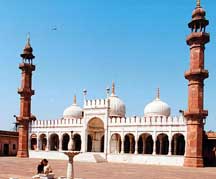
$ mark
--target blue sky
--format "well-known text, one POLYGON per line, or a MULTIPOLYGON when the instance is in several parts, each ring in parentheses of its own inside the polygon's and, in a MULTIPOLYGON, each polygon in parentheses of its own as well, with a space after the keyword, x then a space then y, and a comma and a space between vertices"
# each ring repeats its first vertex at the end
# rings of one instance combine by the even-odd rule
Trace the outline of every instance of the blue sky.
MULTIPOLYGON (((195 6, 195 0, 169 0, 163 1, 141 0, 81 0, 77 1, 55 0, 20 1, 2 0, 0 8, 1 25, 0 38, 0 79, 1 83, 0 104, 0 129, 12 129, 14 120, 13 115, 19 113, 19 96, 16 89, 20 86, 21 75, 17 65, 22 61, 19 56, 25 44, 27 32, 31 33, 31 43, 34 50, 36 69, 33 75, 33 87, 36 92, 32 99, 32 112, 40 119, 55 119, 61 117, 64 109, 72 103, 75 93, 81 106, 83 101, 82 89, 88 89, 88 99, 99 98, 105 98, 106 89, 114 80, 116 84, 116 91, 119 97, 125 102, 128 116, 137 115, 143 115, 144 106, 153 99, 159 86, 161 90, 161 99, 168 103, 171 107, 173 115, 178 115, 178 109, 187 109, 187 82, 184 78, 184 73, 189 67, 189 48, 186 44, 185 39, 190 32, 186 25, 191 19, 191 13, 195 6), (51 29, 57 27, 56 32, 51 29)), ((211 33, 211 42, 206 47, 206 69, 210 71, 210 76, 205 82, 205 108, 209 110, 209 114, 205 128, 209 130, 216 130, 216 101, 216 69, 215 51, 216 35, 215 27, 216 21, 216 15, 215 11, 216 1, 203 0, 202 5, 207 11, 207 17, 210 21, 210 25, 206 30, 211 33)))

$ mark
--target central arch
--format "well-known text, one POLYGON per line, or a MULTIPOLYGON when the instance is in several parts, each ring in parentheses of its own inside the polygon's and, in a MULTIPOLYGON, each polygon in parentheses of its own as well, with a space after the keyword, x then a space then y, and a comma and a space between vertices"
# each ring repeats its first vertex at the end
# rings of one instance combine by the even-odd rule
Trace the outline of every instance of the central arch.
POLYGON ((90 147, 88 144, 88 152, 103 152, 104 148, 104 125, 103 121, 99 118, 95 117, 96 118, 92 118, 88 123, 87 127, 88 135, 87 133, 88 137, 89 135, 87 143, 92 145, 90 147), (89 141, 90 140, 92 141, 89 141))

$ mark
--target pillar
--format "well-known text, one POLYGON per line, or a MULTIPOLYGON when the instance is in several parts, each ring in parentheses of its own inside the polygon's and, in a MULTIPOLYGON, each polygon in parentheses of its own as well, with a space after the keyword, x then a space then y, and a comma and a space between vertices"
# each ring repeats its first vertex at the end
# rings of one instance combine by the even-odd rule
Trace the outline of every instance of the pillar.
POLYGON ((156 155, 156 143, 157 139, 156 137, 153 141, 153 153, 151 154, 156 155))
POLYGON ((121 139, 122 143, 121 144, 121 154, 124 154, 124 136, 122 134, 121 139))
POLYGON ((136 135, 135 142, 135 150, 134 154, 138 154, 138 137, 136 135))
POLYGON ((168 155, 172 155, 172 137, 171 136, 168 138, 169 142, 168 155))
POLYGON ((37 151, 40 150, 40 141, 39 134, 37 134, 37 148, 36 149, 37 151))
POLYGON ((59 135, 59 151, 63 151, 62 150, 63 136, 61 135, 59 135))

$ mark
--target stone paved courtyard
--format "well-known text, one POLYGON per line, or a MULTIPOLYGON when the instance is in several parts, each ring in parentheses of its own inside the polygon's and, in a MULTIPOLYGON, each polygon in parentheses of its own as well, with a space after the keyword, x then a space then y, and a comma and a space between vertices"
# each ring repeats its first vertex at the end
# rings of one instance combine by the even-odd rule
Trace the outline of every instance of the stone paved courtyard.
MULTIPOLYGON (((90 179, 216 179, 216 168, 203 168, 199 169, 179 167, 154 166, 146 165, 125 164, 103 163, 83 163, 75 162, 75 173, 76 171, 75 177, 79 178, 90 179)), ((37 164, 39 163, 39 159, 23 159, 12 157, 0 157, 0 179, 7 179, 10 177, 17 177, 20 179, 30 179, 35 173, 37 164)), ((65 176, 66 171, 67 161, 55 160, 49 160, 50 163, 57 177, 58 176, 65 176)))

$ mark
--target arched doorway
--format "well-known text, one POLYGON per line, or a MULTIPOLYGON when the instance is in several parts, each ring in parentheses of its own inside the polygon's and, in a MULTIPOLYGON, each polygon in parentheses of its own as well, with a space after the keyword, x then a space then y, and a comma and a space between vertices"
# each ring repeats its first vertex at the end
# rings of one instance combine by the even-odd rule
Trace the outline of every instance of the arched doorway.
POLYGON ((87 144, 87 152, 91 152, 92 150, 92 139, 91 135, 88 135, 87 144))
POLYGON ((40 150, 46 150, 47 144, 47 139, 45 134, 41 134, 39 138, 40 140, 40 147, 39 145, 40 150))
POLYGON ((50 143, 50 150, 57 151, 55 150, 59 150, 59 138, 57 134, 51 134, 50 137, 50 141, 49 139, 50 143))
MULTIPOLYGON (((92 119, 88 122, 88 135, 90 135, 90 137, 88 137, 88 140, 92 140, 91 141, 91 142, 89 141, 87 142, 90 150, 90 142, 91 144, 92 142, 91 152, 99 152, 104 151, 104 125, 102 120, 98 118, 94 118, 92 119), (103 144, 103 148, 102 146, 103 144), (91 136, 91 139, 90 138, 91 136)), ((89 149, 88 151, 90 151, 89 149)))
POLYGON ((168 154, 169 144, 168 136, 166 134, 162 133, 157 136, 156 145, 156 154, 162 155, 166 155, 168 154))
POLYGON ((101 143, 100 143, 101 145, 100 150, 101 148, 100 152, 104 152, 104 134, 101 138, 101 143))
POLYGON ((153 150, 153 140, 151 135, 147 133, 144 133, 140 135, 138 141, 138 153, 141 154, 152 154, 153 150))
POLYGON ((62 150, 68 150, 68 145, 70 138, 70 137, 66 132, 64 135, 63 133, 62 140, 62 150))
POLYGON ((185 140, 184 135, 183 135, 179 133, 175 134, 172 138, 172 145, 171 152, 172 150, 172 155, 184 155, 185 151, 185 140))
POLYGON ((36 150, 37 148, 37 135, 36 134, 32 134, 30 138, 31 146, 31 150, 36 150))
POLYGON ((81 136, 79 134, 75 134, 74 137, 75 151, 80 151, 81 149, 81 136))
POLYGON ((134 153, 135 151, 135 139, 134 135, 129 133, 130 134, 126 134, 124 138, 124 153, 134 153))
POLYGON ((121 138, 120 134, 116 133, 112 135, 110 141, 110 153, 120 153, 121 151, 121 138))

